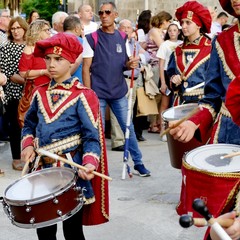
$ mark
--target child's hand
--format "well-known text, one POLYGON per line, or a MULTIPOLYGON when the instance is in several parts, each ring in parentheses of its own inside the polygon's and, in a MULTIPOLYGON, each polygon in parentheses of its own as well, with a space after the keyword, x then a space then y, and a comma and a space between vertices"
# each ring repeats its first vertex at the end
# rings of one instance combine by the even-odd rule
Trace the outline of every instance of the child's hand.
POLYGON ((35 154, 34 148, 33 146, 30 146, 26 147, 26 148, 22 150, 21 155, 21 160, 23 160, 25 162, 30 161, 28 162, 32 162, 35 158, 36 152, 35 154))
POLYGON ((87 170, 83 170, 79 169, 78 172, 78 176, 83 179, 86 180, 90 180, 94 178, 94 174, 92 173, 95 169, 95 166, 91 164, 87 164, 83 166, 87 168, 87 170))

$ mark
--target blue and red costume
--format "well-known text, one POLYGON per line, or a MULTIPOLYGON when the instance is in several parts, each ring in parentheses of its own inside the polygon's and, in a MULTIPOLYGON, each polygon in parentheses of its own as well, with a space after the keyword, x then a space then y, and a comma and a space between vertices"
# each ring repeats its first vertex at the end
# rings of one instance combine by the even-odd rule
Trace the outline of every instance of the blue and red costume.
POLYGON ((206 37, 202 35, 201 37, 197 39, 192 43, 186 40, 183 44, 179 45, 171 56, 169 62, 167 73, 170 78, 174 75, 181 75, 182 79, 182 83, 177 87, 173 84, 172 86, 178 96, 178 101, 173 105, 175 105, 197 102, 203 97, 203 87, 199 88, 188 93, 186 92, 186 88, 190 88, 198 84, 206 81, 206 71, 208 67, 210 57, 211 47, 211 41, 206 37), (193 61, 189 63, 190 59, 193 59, 193 61))
POLYGON ((210 143, 217 143, 240 144, 240 128, 233 122, 230 114, 225 105, 225 99, 227 90, 229 85, 239 74, 240 64, 240 60, 238 56, 239 50, 239 38, 240 26, 239 23, 224 31, 213 40, 211 58, 210 57, 209 68, 206 78, 207 79, 204 91, 204 98, 199 103, 204 109, 195 115, 190 120, 194 122, 196 125, 200 124, 196 135, 199 140, 203 139, 214 122, 210 143))
MULTIPOLYGON (((22 148, 29 146, 39 147, 57 154, 61 154, 72 153, 73 161, 83 165, 90 163, 96 167, 97 171, 107 175, 108 171, 104 134, 101 121, 101 117, 99 103, 97 96, 92 90, 85 87, 81 84, 77 78, 72 77, 60 84, 53 80, 48 84, 37 87, 34 93, 31 105, 27 113, 22 131, 22 148)), ((81 187, 86 187, 87 192, 84 191, 87 203, 83 208, 83 225, 91 225, 103 223, 109 221, 108 186, 107 181, 98 177, 94 177, 89 183, 79 178, 78 183, 81 187)), ((49 167, 49 163, 45 164, 44 157, 41 161, 42 167, 49 167)))

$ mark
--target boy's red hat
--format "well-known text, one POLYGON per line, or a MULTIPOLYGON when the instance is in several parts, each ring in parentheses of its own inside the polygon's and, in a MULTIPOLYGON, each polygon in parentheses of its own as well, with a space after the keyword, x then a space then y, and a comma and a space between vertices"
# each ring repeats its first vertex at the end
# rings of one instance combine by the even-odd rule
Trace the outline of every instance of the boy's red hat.
POLYGON ((198 26, 202 28, 203 32, 208 33, 210 33, 211 26, 212 22, 212 19, 209 11, 208 8, 203 6, 203 5, 196 1, 188 1, 181 7, 177 9, 175 14, 178 20, 181 22, 182 19, 186 18, 196 23, 198 26))
POLYGON ((232 7, 231 2, 230 0, 219 0, 220 3, 223 9, 231 15, 237 17, 239 16, 237 15, 232 7))
POLYGON ((83 49, 81 44, 75 35, 71 34, 63 33, 57 33, 57 34, 51 37, 44 40, 38 41, 35 46, 34 53, 35 57, 44 57, 48 54, 55 54, 61 56, 66 59, 71 63, 74 63, 79 55, 82 53, 83 49))

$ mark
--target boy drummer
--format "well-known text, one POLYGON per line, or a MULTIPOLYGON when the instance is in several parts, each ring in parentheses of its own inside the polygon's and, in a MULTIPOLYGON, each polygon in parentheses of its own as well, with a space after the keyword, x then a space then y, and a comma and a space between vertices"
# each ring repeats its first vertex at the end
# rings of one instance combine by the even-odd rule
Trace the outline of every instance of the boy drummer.
MULTIPOLYGON (((86 190, 84 192, 86 205, 77 213, 63 222, 63 230, 65 239, 72 240, 76 238, 85 240, 81 224, 90 225, 103 223, 108 221, 108 187, 107 182, 99 178, 95 178, 91 172, 94 170, 107 174, 108 170, 107 166, 104 135, 102 129, 99 102, 97 96, 92 90, 85 87, 79 82, 78 78, 72 77, 70 73, 71 66, 82 51, 82 46, 74 35, 59 33, 50 38, 37 42, 34 52, 34 55, 38 57, 45 57, 48 70, 51 75, 52 79, 50 83, 39 87, 35 90, 30 108, 26 115, 24 125, 22 132, 22 152, 21 156, 23 160, 32 162, 36 154, 33 148, 40 148, 51 151, 56 154, 71 156, 74 162, 84 165, 88 170, 86 171, 78 170, 78 174, 79 178, 77 184, 86 190)), ((50 226, 37 229, 38 240, 52 240, 56 239, 57 224, 50 226)), ((39 164, 43 168, 61 165, 46 157, 41 157, 39 164)))

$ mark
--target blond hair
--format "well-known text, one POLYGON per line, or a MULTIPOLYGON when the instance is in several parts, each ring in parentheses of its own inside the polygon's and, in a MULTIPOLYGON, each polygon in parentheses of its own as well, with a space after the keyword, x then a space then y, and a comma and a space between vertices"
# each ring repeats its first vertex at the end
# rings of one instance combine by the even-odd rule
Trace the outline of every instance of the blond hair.
POLYGON ((47 21, 43 19, 36 19, 36 20, 32 22, 29 26, 29 28, 26 34, 26 44, 29 46, 34 46, 35 44, 39 39, 41 31, 43 30, 46 25, 50 28, 50 23, 47 21))

